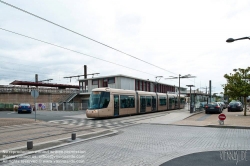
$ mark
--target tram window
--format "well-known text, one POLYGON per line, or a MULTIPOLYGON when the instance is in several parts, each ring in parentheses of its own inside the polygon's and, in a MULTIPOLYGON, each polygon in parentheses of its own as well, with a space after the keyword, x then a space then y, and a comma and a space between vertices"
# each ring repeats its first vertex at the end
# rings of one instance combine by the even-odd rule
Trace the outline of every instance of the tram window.
POLYGON ((169 103, 171 103, 171 104, 175 102, 174 98, 169 98, 169 103))
POLYGON ((141 107, 146 107, 146 96, 140 96, 140 101, 141 107))
POLYGON ((110 101, 110 92, 95 92, 94 90, 90 96, 89 103, 89 107, 87 108, 92 109, 96 109, 107 108, 110 101))
POLYGON ((131 97, 130 100, 130 108, 134 108, 135 106, 135 102, 134 97, 131 97))
POLYGON ((161 107, 162 105, 166 105, 166 97, 160 97, 160 103, 161 107))
POLYGON ((135 106, 135 101, 134 96, 122 95, 120 97, 121 108, 134 108, 135 106))
POLYGON ((184 104, 185 102, 185 98, 180 98, 180 103, 184 104))
POLYGON ((100 108, 107 108, 110 101, 110 92, 102 92, 100 104, 100 108))
POLYGON ((147 107, 149 107, 151 106, 151 96, 148 96, 146 97, 147 107))

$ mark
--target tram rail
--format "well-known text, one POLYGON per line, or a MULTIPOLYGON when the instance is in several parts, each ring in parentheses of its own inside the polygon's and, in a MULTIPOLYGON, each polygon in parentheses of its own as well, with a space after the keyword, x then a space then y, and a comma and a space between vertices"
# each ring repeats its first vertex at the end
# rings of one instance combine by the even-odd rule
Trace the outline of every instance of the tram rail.
MULTIPOLYGON (((172 110, 174 111, 169 110, 171 111, 157 112, 156 112, 152 114, 137 115, 121 117, 108 119, 83 119, 83 120, 95 122, 94 124, 97 124, 102 123, 103 126, 99 127, 88 125, 83 126, 85 125, 78 126, 77 124, 73 125, 64 124, 56 123, 44 123, 32 124, 36 126, 30 126, 26 125, 14 126, 18 128, 9 128, 0 129, 0 141, 0 150, 5 150, 10 144, 12 148, 13 146, 14 148, 14 144, 18 144, 19 147, 21 145, 17 143, 27 142, 25 141, 30 140, 31 140, 39 142, 39 140, 52 138, 50 139, 55 140, 59 140, 58 137, 61 139, 69 138, 70 136, 71 135, 66 136, 67 134, 75 132, 77 133, 81 133, 86 132, 85 134, 90 134, 97 130, 103 131, 107 130, 111 130, 115 129, 122 128, 133 125, 135 125, 137 121, 142 120, 154 118, 163 116, 172 112, 175 112, 179 110, 172 110), (106 128, 108 125, 106 127, 104 122, 108 122, 107 123, 111 122, 113 123, 120 122, 124 123, 123 126, 119 127, 114 127, 106 128), (15 133, 19 131, 25 131, 22 133, 15 133), (46 130, 40 131, 45 128, 49 128, 46 130), (7 139, 11 140, 10 141, 6 141, 2 141, 7 139), (54 131, 59 130, 56 132, 54 131), (130 124, 125 124, 128 123, 130 124)), ((38 143, 42 145, 43 142, 38 143)))

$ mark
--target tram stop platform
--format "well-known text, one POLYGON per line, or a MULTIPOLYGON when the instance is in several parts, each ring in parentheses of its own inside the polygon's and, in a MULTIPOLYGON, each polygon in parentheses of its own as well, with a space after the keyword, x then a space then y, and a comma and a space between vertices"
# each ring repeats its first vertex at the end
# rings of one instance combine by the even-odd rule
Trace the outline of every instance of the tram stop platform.
POLYGON ((249 128, 250 130, 250 111, 248 110, 247 109, 246 116, 244 116, 244 111, 240 112, 228 112, 227 109, 224 109, 222 113, 226 115, 226 119, 224 120, 224 124, 221 125, 219 122, 219 117, 218 119, 219 114, 205 114, 204 112, 197 114, 194 115, 180 121, 175 122, 172 124, 176 125, 180 125, 197 126, 216 127, 235 128, 249 128))
POLYGON ((178 125, 187 126, 191 126, 210 127, 214 127, 235 128, 249 128, 250 130, 250 113, 249 108, 246 113, 248 115, 244 116, 244 111, 240 112, 228 112, 225 108, 222 113, 226 115, 226 119, 224 120, 224 124, 220 124, 219 122, 219 118, 217 117, 221 114, 205 114, 205 111, 197 111, 193 113, 190 113, 187 109, 183 109, 183 111, 180 111, 172 112, 163 116, 151 119, 144 120, 140 121, 138 121, 138 123, 142 123, 161 124, 178 125))

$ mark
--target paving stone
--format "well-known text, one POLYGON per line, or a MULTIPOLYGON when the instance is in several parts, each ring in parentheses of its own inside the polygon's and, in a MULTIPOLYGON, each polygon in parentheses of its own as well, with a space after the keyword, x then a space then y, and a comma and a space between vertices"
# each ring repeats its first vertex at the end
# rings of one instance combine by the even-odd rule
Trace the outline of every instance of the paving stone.
MULTIPOLYGON (((111 137, 106 137, 93 140, 72 145, 56 149, 55 150, 67 152, 70 151, 80 151, 85 152, 80 161, 84 161, 84 165, 110 165, 108 166, 117 165, 158 165, 177 157, 188 154, 197 152, 221 150, 250 150, 250 138, 249 140, 250 130, 246 129, 228 129, 218 128, 181 126, 165 125, 143 124, 121 129, 122 133, 111 137)), ((43 156, 48 158, 52 155, 55 159, 63 161, 67 164, 60 163, 56 163, 52 165, 77 165, 73 163, 67 163, 70 159, 63 158, 68 155, 64 153, 64 154, 43 154, 43 156)), ((34 154, 38 158, 42 156, 41 154, 34 154)), ((33 166, 37 164, 29 164, 33 166)), ((15 165, 21 165, 20 163, 15 165)))

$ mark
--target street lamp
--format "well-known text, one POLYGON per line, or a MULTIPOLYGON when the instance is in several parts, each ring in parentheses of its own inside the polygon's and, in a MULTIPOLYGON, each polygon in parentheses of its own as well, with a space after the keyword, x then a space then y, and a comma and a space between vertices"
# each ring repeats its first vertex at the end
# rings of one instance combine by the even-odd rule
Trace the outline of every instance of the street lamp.
POLYGON ((155 79, 155 89, 156 93, 158 90, 157 85, 157 81, 158 83, 163 76, 156 76, 155 79), (158 82, 157 79, 157 78, 159 78, 158 82))
POLYGON ((182 76, 179 74, 179 76, 177 77, 172 76, 168 76, 172 78, 164 78, 167 79, 177 79, 178 78, 179 80, 179 93, 178 106, 180 110, 180 78, 196 78, 196 76, 191 76, 191 74, 189 74, 182 76))
POLYGON ((185 86, 190 87, 190 113, 194 113, 193 112, 191 105, 192 102, 191 101, 192 97, 191 99, 191 87, 196 87, 193 85, 187 85, 185 86))
POLYGON ((245 37, 236 39, 230 38, 225 41, 229 43, 236 41, 236 40, 240 40, 249 39, 250 41, 250 37, 245 37))

